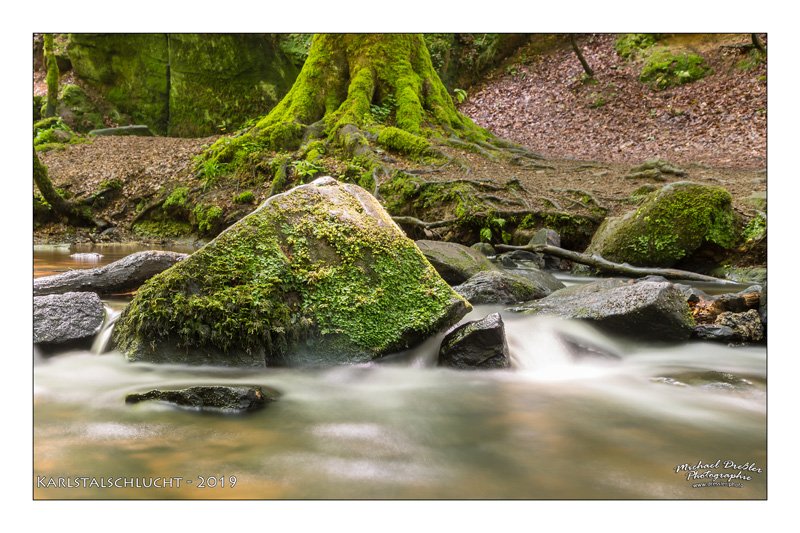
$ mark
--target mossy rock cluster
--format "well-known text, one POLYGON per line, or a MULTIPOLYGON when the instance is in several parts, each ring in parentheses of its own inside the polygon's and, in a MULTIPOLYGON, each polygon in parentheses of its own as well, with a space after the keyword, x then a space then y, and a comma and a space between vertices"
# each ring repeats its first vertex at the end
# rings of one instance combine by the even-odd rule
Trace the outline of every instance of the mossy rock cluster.
POLYGON ((620 57, 627 59, 632 59, 644 51, 654 46, 658 39, 659 35, 655 34, 639 33, 641 34, 623 34, 618 36, 615 42, 615 50, 620 57))
POLYGON ((33 124, 33 143, 34 149, 38 152, 43 152, 55 149, 63 149, 67 145, 89 142, 86 138, 79 135, 75 132, 63 121, 61 117, 56 116, 39 120, 33 124))
POLYGON ((181 263, 150 279, 140 290, 120 318, 114 331, 118 347, 133 361, 250 366, 364 362, 407 347, 458 321, 469 309, 469 304, 453 291, 371 195, 355 185, 343 184, 326 177, 273 197, 181 263))
POLYGON ((698 54, 690 52, 675 52, 665 47, 657 47, 652 50, 645 60, 640 73, 639 80, 650 85, 654 90, 660 90, 696 81, 710 74, 711 70, 705 63, 704 58, 698 54))
POLYGON ((130 116, 133 123, 146 124, 157 133, 175 136, 204 136, 236 129, 249 118, 273 107, 288 90, 297 74, 297 69, 278 47, 273 36, 266 34, 71 34, 68 50, 76 75, 122 113, 130 116))
POLYGON ((609 260, 643 266, 668 267, 689 256, 702 246, 709 243, 728 249, 737 243, 736 223, 730 193, 723 188, 686 182, 676 182, 648 195, 637 209, 619 217, 608 218, 597 231, 586 253, 596 253, 609 260))

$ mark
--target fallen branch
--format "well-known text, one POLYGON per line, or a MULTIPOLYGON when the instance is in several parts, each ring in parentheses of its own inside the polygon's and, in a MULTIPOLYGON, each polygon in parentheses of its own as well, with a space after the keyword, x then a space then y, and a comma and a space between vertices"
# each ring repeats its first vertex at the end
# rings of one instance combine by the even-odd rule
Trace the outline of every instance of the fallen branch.
POLYGON ((425 222, 412 216, 392 216, 392 218, 395 223, 409 226, 420 227, 426 229, 433 229, 452 225, 458 223, 458 219, 449 219, 430 222, 425 222))
POLYGON ((520 250, 538 253, 543 253, 582 264, 594 267, 602 271, 634 277, 642 277, 651 275, 660 276, 669 279, 708 282, 729 285, 735 282, 714 277, 677 269, 636 267, 625 263, 620 264, 609 261, 597 255, 591 255, 572 251, 550 245, 535 245, 517 246, 497 244, 495 248, 501 251, 520 250))

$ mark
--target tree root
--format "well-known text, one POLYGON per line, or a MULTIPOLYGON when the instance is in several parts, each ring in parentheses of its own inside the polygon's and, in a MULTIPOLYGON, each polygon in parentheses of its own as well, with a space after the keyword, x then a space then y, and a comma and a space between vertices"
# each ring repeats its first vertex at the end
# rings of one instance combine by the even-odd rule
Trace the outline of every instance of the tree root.
POLYGON ((677 269, 636 267, 626 263, 620 264, 609 261, 598 255, 591 255, 572 251, 550 245, 536 245, 516 246, 499 244, 494 246, 498 250, 520 250, 538 253, 543 253, 582 264, 594 267, 602 271, 634 277, 642 277, 651 275, 660 276, 669 279, 707 282, 725 285, 735 284, 735 282, 714 277, 677 269))

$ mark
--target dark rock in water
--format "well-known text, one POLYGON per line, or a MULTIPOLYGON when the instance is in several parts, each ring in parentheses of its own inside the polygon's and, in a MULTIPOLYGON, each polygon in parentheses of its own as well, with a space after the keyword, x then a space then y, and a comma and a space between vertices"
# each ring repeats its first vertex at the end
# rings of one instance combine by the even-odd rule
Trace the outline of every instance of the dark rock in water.
POLYGON ((764 284, 763 289, 760 295, 759 302, 759 306, 758 311, 765 329, 766 334, 767 320, 767 286, 768 285, 764 284))
POLYGON ((128 126, 122 126, 118 127, 97 129, 89 131, 89 135, 100 136, 154 136, 154 135, 147 125, 132 125, 128 126))
POLYGON ((486 256, 495 256, 497 253, 493 246, 490 244, 482 242, 474 243, 470 248, 477 251, 486 256))
POLYGON ((535 265, 536 268, 545 268, 545 262, 544 257, 540 254, 522 250, 514 250, 498 255, 497 260, 506 268, 516 268, 521 263, 526 263, 535 265))
POLYGON ((640 281, 627 281, 612 279, 574 286, 559 290, 544 298, 513 309, 513 311, 551 315, 566 318, 587 320, 605 331, 637 338, 668 341, 685 340, 691 335, 694 323, 683 295, 670 282, 640 281))
POLYGON ((694 335, 700 339, 709 340, 727 343, 730 342, 735 342, 737 339, 737 334, 731 327, 712 324, 699 324, 694 329, 694 335))
POLYGON ((495 304, 500 303, 505 304, 522 302, 544 297, 552 292, 549 288, 535 283, 525 277, 501 271, 484 271, 476 274, 464 283, 453 287, 453 290, 462 296, 472 304, 495 304))
POLYGON ((278 395, 273 391, 269 390, 265 392, 261 387, 255 386, 248 387, 242 386, 198 386, 185 389, 168 391, 152 390, 145 393, 130 394, 126 396, 125 403, 132 404, 144 401, 153 400, 171 403, 180 407, 194 410, 229 413, 241 413, 253 411, 263 408, 267 401, 274 401, 278 395))
POLYGON ((438 365, 461 369, 491 369, 508 368, 510 364, 508 348, 504 331, 504 325, 499 313, 493 313, 481 320, 468 322, 457 327, 450 331, 443 340, 439 352, 438 365))
POLYGON ((102 267, 91 269, 78 269, 50 276, 41 277, 34 280, 34 296, 72 292, 90 291, 105 295, 128 292, 136 289, 148 279, 186 258, 187 254, 164 251, 143 251, 128 255, 122 259, 102 267))
POLYGON ((515 275, 526 278, 526 279, 542 289, 547 291, 548 294, 566 287, 564 284, 549 273, 536 268, 520 267, 509 272, 515 275))
POLYGON ((97 294, 86 292, 69 292, 67 293, 34 297, 33 343, 38 344, 60 345, 68 343, 85 342, 90 344, 93 337, 99 330, 102 325, 105 314, 104 306, 97 294))
POLYGON ((559 331, 558 337, 562 344, 566 349, 572 359, 576 361, 589 360, 596 360, 600 359, 610 361, 619 361, 622 356, 605 348, 579 337, 564 333, 559 331))
POLYGON ((722 312, 716 319, 715 324, 728 327, 734 330, 739 341, 746 342, 758 342, 764 340, 763 325, 758 311, 753 308, 743 313, 722 312))
POLYGON ((363 188, 324 177, 272 197, 194 254, 147 281, 122 313, 113 331, 117 346, 131 361, 140 361, 237 366, 332 365, 364 362, 410 347, 458 322, 472 307, 442 279, 411 240, 407 238, 376 199, 363 188))
POLYGON ((689 386, 704 389, 735 392, 753 393, 762 390, 765 384, 761 379, 754 377, 742 377, 728 372, 710 371, 704 371, 689 371, 652 378, 651 381, 680 386, 689 386))
POLYGON ((419 240, 416 244, 431 264, 445 281, 453 286, 464 282, 477 273, 483 271, 496 270, 495 266, 481 253, 471 248, 455 243, 441 241, 419 240))

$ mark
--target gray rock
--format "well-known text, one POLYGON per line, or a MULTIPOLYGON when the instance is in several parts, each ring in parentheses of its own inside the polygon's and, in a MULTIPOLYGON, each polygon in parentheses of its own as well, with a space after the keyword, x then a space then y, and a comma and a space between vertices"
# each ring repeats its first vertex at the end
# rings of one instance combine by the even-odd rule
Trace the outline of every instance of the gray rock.
POLYGON ((482 242, 474 243, 470 248, 477 251, 486 256, 495 256, 497 253, 493 246, 491 244, 482 242))
POLYGON ((725 312, 721 313, 715 321, 715 325, 729 327, 735 332, 737 341, 746 342, 758 342, 764 340, 764 332, 763 325, 758 310, 752 309, 741 313, 725 312))
POLYGON ((759 300, 759 306, 758 311, 765 329, 766 334, 767 322, 767 286, 765 282, 759 300))
POLYGON ((524 278, 549 294, 552 292, 565 288, 564 284, 549 273, 536 268, 524 267, 524 266, 510 271, 511 274, 524 278))
POLYGON ((530 240, 529 245, 549 245, 557 247, 561 247, 561 239, 558 232, 549 228, 542 228, 536 232, 530 240))
POLYGON ((522 264, 531 264, 538 268, 545 268, 545 261, 542 254, 521 250, 514 250, 498 255, 497 260, 506 268, 515 268, 522 264))
POLYGON ((227 413, 241 413, 253 411, 263 408, 267 401, 276 400, 277 394, 269 389, 265 392, 261 387, 255 386, 248 387, 242 386, 198 386, 185 389, 168 391, 153 390, 143 393, 127 394, 125 401, 130 404, 153 400, 170 403, 182 408, 193 410, 227 413))
POLYGON ((33 340, 34 344, 43 344, 54 345, 78 342, 90 343, 93 337, 99 330, 102 325, 105 314, 104 306, 97 294, 86 292, 68 292, 70 293, 34 297, 34 325, 33 340))
POLYGON ((731 342, 735 342, 737 339, 737 334, 731 327, 712 324, 700 324, 695 327, 693 332, 695 336, 701 339, 726 343, 731 342))
POLYGON ((626 281, 613 279, 573 286, 559 290, 544 298, 513 309, 518 312, 542 314, 574 319, 586 320, 606 331, 631 337, 667 341, 685 340, 691 335, 694 323, 683 295, 670 282, 642 281, 626 281))
POLYGON ((420 240, 415 243, 431 264, 445 281, 453 286, 464 282, 479 272, 498 269, 483 254, 471 248, 455 243, 440 241, 420 240))
POLYGON ((462 296, 472 304, 506 304, 522 302, 541 298, 549 294, 553 291, 546 286, 538 285, 525 277, 501 271, 484 271, 474 275, 464 283, 453 287, 453 290, 462 296))
POLYGON ((508 349, 504 329, 504 325, 499 313, 493 313, 481 320, 468 322, 458 326, 450 331, 443 340, 439 352, 438 365, 461 369, 491 369, 508 368, 510 364, 508 349))
POLYGON ((99 268, 74 270, 50 276, 41 277, 34 280, 34 296, 71 292, 79 292, 90 291, 105 295, 128 292, 136 289, 151 277, 167 269, 188 256, 186 254, 164 251, 143 251, 128 255, 122 259, 99 268))

